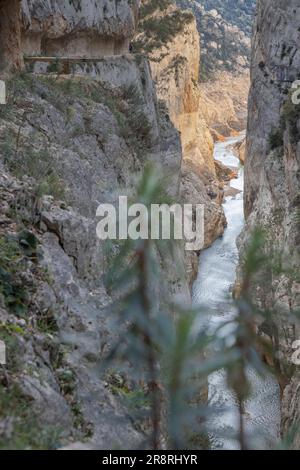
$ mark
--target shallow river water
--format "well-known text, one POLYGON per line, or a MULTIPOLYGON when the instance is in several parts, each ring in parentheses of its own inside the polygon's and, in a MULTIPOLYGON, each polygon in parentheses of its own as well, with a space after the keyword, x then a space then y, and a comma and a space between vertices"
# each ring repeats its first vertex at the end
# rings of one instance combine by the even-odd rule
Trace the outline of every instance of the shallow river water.
MULTIPOLYGON (((193 301, 195 306, 206 312, 205 317, 200 315, 198 327, 212 330, 224 322, 235 317, 236 311, 230 294, 235 281, 238 256, 236 240, 244 225, 243 202, 243 169, 240 165, 239 161, 230 150, 230 146, 242 138, 240 136, 215 145, 215 158, 228 166, 238 169, 238 179, 231 181, 231 186, 242 191, 238 195, 225 198, 224 207, 228 225, 223 237, 219 239, 209 248, 201 253, 198 278, 195 282, 193 292, 193 301)), ((245 408, 245 424, 249 449, 265 449, 275 446, 279 436, 280 426, 280 396, 278 384, 271 375, 263 378, 250 368, 248 372, 252 388, 251 398, 247 402, 245 408)), ((228 389, 223 371, 219 371, 209 376, 209 397, 210 403, 221 410, 209 424, 209 428, 212 436, 213 448, 234 449, 239 448, 237 443, 232 436, 238 431, 238 419, 237 404, 233 395, 228 389)))

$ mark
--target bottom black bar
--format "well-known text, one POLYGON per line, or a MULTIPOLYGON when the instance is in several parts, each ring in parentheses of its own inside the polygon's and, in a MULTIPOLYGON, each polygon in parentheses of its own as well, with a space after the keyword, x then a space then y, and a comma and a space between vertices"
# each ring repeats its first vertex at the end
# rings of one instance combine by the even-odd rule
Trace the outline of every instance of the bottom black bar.
POLYGON ((138 468, 145 465, 152 466, 164 466, 168 465, 173 466, 194 466, 194 468, 208 464, 222 465, 227 464, 240 468, 241 463, 245 462, 248 466, 257 464, 261 467, 264 463, 269 467, 274 458, 276 465, 282 464, 285 468, 289 465, 295 465, 294 469, 299 467, 299 456, 297 451, 248 451, 244 452, 236 451, 118 451, 110 450, 100 451, 96 451, 2 451, 0 456, 1 468, 4 468, 4 464, 11 464, 15 463, 26 464, 30 464, 31 468, 45 464, 49 465, 59 463, 74 464, 80 467, 82 466, 84 470, 101 467, 105 468, 109 466, 121 466, 127 468, 138 468))

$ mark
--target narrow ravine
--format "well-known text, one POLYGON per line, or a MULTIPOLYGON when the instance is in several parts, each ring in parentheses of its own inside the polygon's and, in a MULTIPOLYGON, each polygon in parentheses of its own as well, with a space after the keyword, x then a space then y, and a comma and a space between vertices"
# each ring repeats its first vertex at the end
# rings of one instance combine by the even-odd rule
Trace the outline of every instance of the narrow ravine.
MULTIPOLYGON (((216 144, 214 158, 226 165, 238 170, 238 179, 231 181, 231 187, 240 190, 237 195, 225 197, 224 208, 228 224, 223 237, 219 239, 209 248, 202 253, 200 257, 198 278, 195 282, 193 292, 193 301, 195 306, 200 307, 199 312, 205 311, 205 315, 199 314, 198 329, 207 328, 212 331, 222 323, 234 318, 237 312, 233 303, 231 293, 235 281, 238 258, 238 252, 236 240, 244 225, 243 202, 243 169, 231 150, 231 145, 240 140, 243 136, 239 136, 216 144)), ((248 445, 252 449, 266 449, 274 446, 279 436, 280 428, 280 397, 278 385, 273 377, 261 377, 251 368, 248 372, 252 387, 252 394, 245 407, 245 421, 248 445)), ((209 424, 212 437, 213 448, 234 449, 239 447, 234 437, 238 429, 238 419, 237 404, 233 395, 228 389, 223 371, 220 371, 209 376, 209 400, 212 405, 222 409, 209 424)))

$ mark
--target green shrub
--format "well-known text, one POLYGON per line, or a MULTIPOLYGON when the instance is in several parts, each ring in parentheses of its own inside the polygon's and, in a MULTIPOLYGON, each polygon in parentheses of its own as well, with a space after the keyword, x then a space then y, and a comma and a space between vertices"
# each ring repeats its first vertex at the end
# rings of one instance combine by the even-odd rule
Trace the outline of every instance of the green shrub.
POLYGON ((51 195, 58 199, 63 199, 65 196, 65 189, 63 183, 55 170, 55 165, 53 165, 53 158, 47 149, 41 149, 40 151, 34 150, 28 146, 24 146, 20 149, 18 149, 18 137, 11 132, 6 135, 5 141, 0 146, 1 152, 4 158, 4 162, 14 176, 21 178, 26 175, 35 179, 35 185, 34 189, 37 197, 40 197, 44 195, 51 195))
POLYGON ((177 34, 183 31, 184 27, 194 19, 193 14, 187 11, 175 10, 174 12, 157 17, 147 16, 140 24, 139 31, 143 33, 143 36, 137 39, 134 44, 134 48, 135 52, 152 52, 154 49, 159 48, 163 45, 167 45, 177 34))
POLYGON ((5 237, 0 237, 0 295, 2 295, 5 303, 8 308, 17 314, 22 316, 27 310, 28 295, 26 290, 19 278, 19 275, 22 270, 23 260, 23 255, 18 243, 5 237))
POLYGON ((0 239, 0 294, 4 299, 5 304, 7 308, 19 316, 23 316, 27 311, 29 300, 28 290, 22 278, 22 274, 26 269, 26 263, 28 258, 33 259, 36 257, 37 251, 37 240, 33 233, 23 229, 15 238, 2 236, 0 239))
POLYGON ((20 388, 17 384, 13 384, 8 387, 0 387, 0 422, 8 419, 10 430, 6 429, 0 430, 0 449, 5 450, 43 450, 56 449, 61 432, 58 427, 53 426, 49 426, 42 427, 38 422, 38 418, 34 413, 27 398, 23 394, 20 388))
POLYGON ((140 8, 140 19, 143 19, 159 10, 161 11, 161 12, 165 10, 170 6, 174 4, 173 0, 148 0, 147 2, 143 2, 143 3, 140 8))

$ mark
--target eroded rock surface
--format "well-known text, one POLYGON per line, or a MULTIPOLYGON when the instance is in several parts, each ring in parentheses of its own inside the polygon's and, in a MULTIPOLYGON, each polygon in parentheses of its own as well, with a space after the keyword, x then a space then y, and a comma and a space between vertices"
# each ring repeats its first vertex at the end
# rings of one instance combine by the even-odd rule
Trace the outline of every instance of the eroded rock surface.
MULTIPOLYGON (((156 86, 158 97, 166 106, 171 120, 180 133, 183 156, 181 194, 185 203, 205 204, 205 247, 209 246, 217 238, 222 234, 226 225, 225 217, 222 206, 223 194, 223 186, 217 179, 213 155, 214 141, 208 124, 206 120, 206 109, 203 105, 204 96, 199 83, 200 44, 196 21, 193 15, 189 12, 182 11, 175 6, 173 2, 166 1, 159 7, 151 0, 146 0, 142 2, 141 21, 138 33, 135 39, 135 48, 142 50, 148 55, 153 76, 156 86), (160 38, 159 29, 168 31, 167 35, 160 38), (159 25, 154 28, 153 24, 159 25)), ((195 255, 187 254, 187 272, 192 274, 191 281, 195 278, 197 271, 197 259, 195 255)))
POLYGON ((203 80, 212 79, 214 75, 220 72, 227 72, 240 75, 248 71, 250 61, 251 49, 250 41, 252 30, 252 24, 255 13, 256 0, 248 0, 236 2, 235 0, 176 0, 176 3, 183 8, 192 10, 196 18, 201 41, 202 52, 201 67, 201 76, 203 80))
MULTIPOLYGON (((99 367, 116 338, 111 307, 112 300, 103 283, 103 274, 108 270, 103 244, 96 237, 96 208, 101 203, 115 203, 120 195, 134 195, 136 180, 140 177, 147 161, 155 162, 166 175, 169 186, 167 190, 174 196, 178 195, 180 179, 181 151, 179 136, 165 113, 158 105, 148 63, 144 58, 132 57, 107 58, 102 64, 97 80, 85 78, 59 79, 26 75, 13 77, 8 85, 11 92, 8 107, 1 109, 0 120, 0 249, 11 256, 23 249, 19 239, 20 227, 25 226, 30 240, 35 239, 34 259, 26 255, 19 273, 26 299, 16 292, 16 304, 26 308, 26 312, 12 311, 8 307, 7 292, 1 290, 1 338, 5 337, 8 345, 8 354, 12 356, 11 341, 14 346, 15 367, 12 372, 12 357, 8 366, 8 385, 13 384, 29 403, 28 410, 32 410, 39 436, 32 436, 32 427, 25 424, 24 445, 35 448, 56 446, 86 440, 95 448, 137 448, 145 437, 143 432, 131 418, 112 386, 114 378, 104 378, 99 367)), ((190 299, 188 285, 174 275, 175 270, 171 268, 165 277, 171 293, 186 304, 190 299)), ((0 434, 1 442, 15 444, 14 433, 16 423, 13 419, 10 436, 0 434)), ((177 258, 183 257, 183 252, 179 251, 177 258)))
MULTIPOLYGON (((267 239, 267 248, 274 258, 280 256, 282 263, 281 273, 273 272, 268 274, 270 281, 257 287, 256 292, 258 302, 273 313, 270 337, 272 336, 279 360, 279 378, 283 393, 282 412, 282 428, 283 434, 289 431, 292 425, 299 422, 300 416, 299 386, 300 380, 299 369, 291 364, 293 342, 300 339, 299 325, 294 315, 300 305, 299 267, 300 263, 299 217, 300 159, 300 107, 291 101, 291 85, 299 77, 300 63, 300 34, 299 30, 300 10, 298 1, 260 0, 258 4, 258 11, 252 48, 252 71, 245 169, 245 211, 247 219, 247 226, 242 239, 242 245, 246 242, 252 229, 258 225, 264 228, 267 239)), ((293 436, 295 449, 300 448, 299 433, 293 436)))
POLYGON ((37 0, 22 0, 22 20, 23 24, 22 37, 22 48, 26 55, 66 56, 98 58, 107 55, 121 54, 128 51, 130 39, 133 35, 136 25, 138 10, 138 0, 131 1, 125 0, 112 1, 108 0, 93 1, 37 0))
POLYGON ((1 43, 0 56, 0 75, 5 78, 6 75, 12 71, 16 71, 21 69, 23 65, 23 59, 21 49, 21 27, 19 19, 20 13, 20 0, 0 0, 0 39, 1 43))

